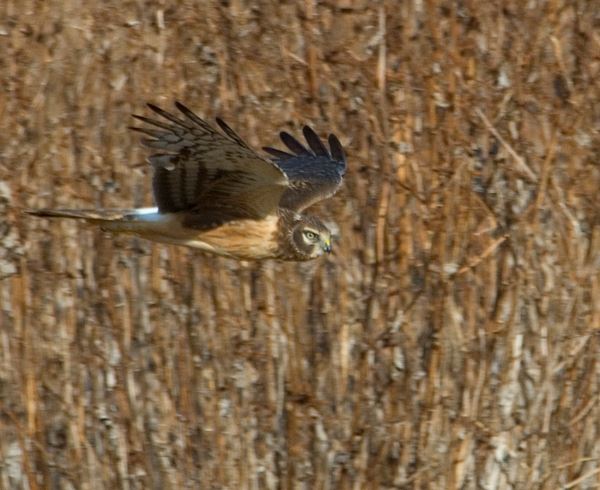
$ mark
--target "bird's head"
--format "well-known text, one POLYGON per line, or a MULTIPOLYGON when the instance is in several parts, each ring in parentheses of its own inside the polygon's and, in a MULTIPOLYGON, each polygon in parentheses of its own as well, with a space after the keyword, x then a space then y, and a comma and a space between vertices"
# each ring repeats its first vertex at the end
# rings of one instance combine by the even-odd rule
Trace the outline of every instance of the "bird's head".
POLYGON ((309 260, 321 256, 324 252, 331 253, 331 232, 318 218, 307 216, 302 216, 295 224, 292 229, 291 238, 292 245, 301 260, 309 260))

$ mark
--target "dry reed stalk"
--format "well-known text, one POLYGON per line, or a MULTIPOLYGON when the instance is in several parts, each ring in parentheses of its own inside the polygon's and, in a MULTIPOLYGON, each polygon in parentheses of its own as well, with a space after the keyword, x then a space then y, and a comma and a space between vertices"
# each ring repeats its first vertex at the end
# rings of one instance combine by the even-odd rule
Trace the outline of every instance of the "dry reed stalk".
POLYGON ((596 102, 600 96, 600 72, 592 4, 565 2, 446 5, 436 2, 313 2, 251 6, 241 1, 139 5, 134 2, 7 2, 0 3, 0 41, 6 53, 0 62, 0 457, 0 488, 155 488, 597 488, 599 480, 598 327, 600 323, 600 271, 597 193, 599 183, 596 102), (135 138, 126 129, 130 113, 142 111, 145 100, 167 106, 180 99, 208 118, 221 115, 255 146, 276 144, 277 132, 311 124, 322 134, 335 131, 347 148, 350 166, 343 191, 314 210, 340 227, 331 258, 309 264, 241 264, 178 248, 113 237, 69 223, 53 224, 23 218, 21 208, 40 206, 125 206, 151 204, 149 172, 135 138))

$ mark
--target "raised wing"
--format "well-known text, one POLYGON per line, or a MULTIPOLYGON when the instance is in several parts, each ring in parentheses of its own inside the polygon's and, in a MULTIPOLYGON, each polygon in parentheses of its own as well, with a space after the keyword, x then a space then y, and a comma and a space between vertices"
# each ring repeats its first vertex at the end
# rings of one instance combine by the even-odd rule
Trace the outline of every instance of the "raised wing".
POLYGON ((317 202, 333 195, 341 185, 346 169, 346 158, 341 144, 335 135, 329 134, 329 150, 310 127, 304 126, 303 132, 308 148, 286 132, 280 132, 280 138, 290 151, 288 152, 269 147, 262 148, 273 157, 273 161, 284 171, 289 181, 289 188, 284 192, 279 205, 299 212, 317 202))
POLYGON ((287 177, 277 164, 258 155, 228 126, 221 119, 216 120, 225 134, 219 132, 180 103, 174 104, 184 117, 179 117, 148 103, 149 108, 165 120, 158 120, 136 115, 132 116, 148 125, 130 128, 149 137, 141 139, 143 145, 156 151, 147 158, 154 168, 153 183, 154 198, 161 213, 188 211, 219 217, 215 220, 221 222, 242 218, 262 218, 276 212, 281 198, 288 185, 287 177))

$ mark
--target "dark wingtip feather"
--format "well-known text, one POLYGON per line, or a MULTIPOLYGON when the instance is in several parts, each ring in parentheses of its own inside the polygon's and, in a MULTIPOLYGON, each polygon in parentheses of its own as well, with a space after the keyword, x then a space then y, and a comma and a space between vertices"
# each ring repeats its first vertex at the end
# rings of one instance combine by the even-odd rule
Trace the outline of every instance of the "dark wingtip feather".
POLYGON ((334 160, 342 162, 345 164, 346 160, 345 153, 341 144, 339 140, 334 134, 329 134, 328 140, 331 152, 331 156, 332 156, 334 160))
POLYGON ((207 123, 184 104, 178 101, 175 101, 175 107, 192 122, 200 126, 205 127, 207 126, 207 123))
POLYGON ((182 112, 191 112, 191 110, 189 108, 179 101, 175 101, 174 104, 176 108, 182 112))
POLYGON ((331 156, 328 150, 323 143, 319 137, 312 128, 308 126, 303 126, 303 132, 304 136, 309 146, 313 152, 317 155, 326 157, 330 158, 331 156))
MULTIPOLYGON (((178 125, 185 126, 185 121, 170 113, 152 103, 147 103, 147 107, 157 114, 170 121, 178 125)), ((150 122, 149 120, 145 120, 145 122, 150 122)), ((152 125, 156 123, 151 122, 152 125)))
POLYGON ((234 136, 241 140, 241 139, 237 134, 222 118, 216 116, 215 120, 218 125, 227 135, 234 136))
MULTIPOLYGON (((143 116, 135 114, 132 114, 132 117, 145 123, 165 130, 169 130, 170 126, 166 123, 143 116)), ((140 128, 135 128, 133 127, 129 129, 140 130, 142 129, 140 128)))
POLYGON ((145 133, 144 128, 139 127, 135 126, 127 126, 127 129, 138 132, 143 133, 145 133))
POLYGON ((166 117, 167 114, 171 115, 158 106, 152 103, 146 103, 147 107, 154 112, 162 116, 166 117))
POLYGON ((217 116, 216 121, 218 125, 221 129, 231 140, 235 142, 241 146, 250 150, 252 150, 247 143, 222 119, 217 116))
POLYGON ((296 139, 288 133, 283 130, 280 134, 280 139, 294 154, 299 155, 306 155, 306 154, 310 155, 310 151, 296 139))
POLYGON ((294 156, 293 155, 284 151, 275 148, 269 147, 263 147, 263 150, 272 156, 273 156, 278 159, 282 159, 284 160, 294 156))

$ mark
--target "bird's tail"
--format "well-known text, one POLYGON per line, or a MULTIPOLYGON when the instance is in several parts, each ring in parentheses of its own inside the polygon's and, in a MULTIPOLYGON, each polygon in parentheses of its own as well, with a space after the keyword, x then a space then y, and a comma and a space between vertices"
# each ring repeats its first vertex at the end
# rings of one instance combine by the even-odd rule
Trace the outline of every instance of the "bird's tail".
POLYGON ((79 219, 93 225, 99 225, 103 230, 120 233, 129 233, 138 234, 153 230, 158 226, 160 227, 164 216, 159 213, 157 208, 137 208, 135 209, 35 209, 26 211, 28 214, 40 217, 56 218, 79 219))
POLYGON ((120 221, 134 213, 136 210, 112 209, 101 210, 95 209, 35 209, 25 211, 29 214, 38 217, 57 218, 82 219, 92 224, 105 224, 109 222, 120 221))

